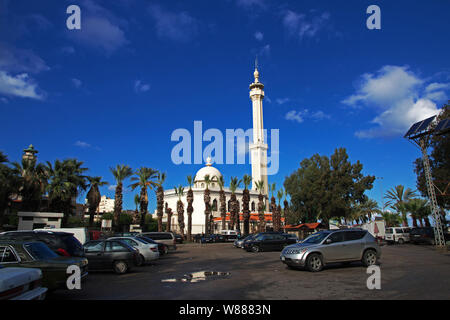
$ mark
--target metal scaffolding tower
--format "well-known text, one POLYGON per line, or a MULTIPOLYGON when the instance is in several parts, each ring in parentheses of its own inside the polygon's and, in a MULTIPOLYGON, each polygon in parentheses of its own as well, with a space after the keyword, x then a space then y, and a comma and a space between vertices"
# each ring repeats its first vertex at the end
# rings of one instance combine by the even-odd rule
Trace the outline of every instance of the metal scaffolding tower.
POLYGON ((433 222, 434 220, 434 227, 435 245, 439 247, 445 247, 445 240, 443 230, 443 225, 436 198, 435 187, 432 180, 431 169, 427 152, 427 148, 428 142, 432 134, 437 135, 447 133, 450 129, 450 119, 446 119, 439 122, 438 126, 433 126, 433 122, 437 116, 432 117, 414 124, 405 135, 406 138, 412 141, 421 149, 427 188, 429 198, 431 207, 433 222))

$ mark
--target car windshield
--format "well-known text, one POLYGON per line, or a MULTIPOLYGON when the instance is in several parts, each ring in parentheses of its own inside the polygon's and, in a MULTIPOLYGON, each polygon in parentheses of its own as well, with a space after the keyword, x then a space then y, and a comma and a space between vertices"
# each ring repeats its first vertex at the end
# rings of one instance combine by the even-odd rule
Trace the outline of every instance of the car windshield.
POLYGON ((387 228, 386 231, 386 233, 391 234, 393 233, 393 229, 389 228, 387 228))
POLYGON ((315 233, 306 238, 302 243, 318 244, 319 243, 326 237, 330 234, 326 232, 317 232, 319 233, 315 233))
POLYGON ((28 243, 24 245, 24 247, 30 254, 33 258, 37 260, 41 260, 52 259, 58 257, 58 255, 48 248, 48 246, 41 242, 37 242, 33 243, 28 243))

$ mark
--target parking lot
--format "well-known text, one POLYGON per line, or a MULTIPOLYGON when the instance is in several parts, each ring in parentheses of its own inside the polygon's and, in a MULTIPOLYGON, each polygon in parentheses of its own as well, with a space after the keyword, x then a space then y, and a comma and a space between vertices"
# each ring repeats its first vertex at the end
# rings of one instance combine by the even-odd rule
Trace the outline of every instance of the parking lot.
POLYGON ((87 282, 82 284, 82 290, 60 290, 49 295, 49 299, 196 299, 204 300, 243 299, 413 299, 450 299, 450 252, 437 252, 430 246, 400 245, 382 246, 381 271, 381 290, 369 290, 366 285, 368 275, 365 268, 357 262, 346 266, 339 264, 326 267, 322 272, 314 273, 304 271, 290 270, 279 261, 279 252, 248 253, 241 249, 236 249, 230 243, 206 244, 180 244, 177 251, 162 257, 153 264, 134 268, 132 272, 124 275, 117 275, 112 272, 90 272, 87 282), (221 274, 208 273, 202 278, 204 272, 217 272, 221 274))

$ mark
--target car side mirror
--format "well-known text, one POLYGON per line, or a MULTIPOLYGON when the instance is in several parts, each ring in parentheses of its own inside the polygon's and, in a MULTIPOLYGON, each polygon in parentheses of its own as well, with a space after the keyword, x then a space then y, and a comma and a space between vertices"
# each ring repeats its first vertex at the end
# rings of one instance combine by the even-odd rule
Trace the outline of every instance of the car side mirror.
POLYGON ((333 242, 332 239, 329 238, 325 240, 325 244, 331 244, 333 242))

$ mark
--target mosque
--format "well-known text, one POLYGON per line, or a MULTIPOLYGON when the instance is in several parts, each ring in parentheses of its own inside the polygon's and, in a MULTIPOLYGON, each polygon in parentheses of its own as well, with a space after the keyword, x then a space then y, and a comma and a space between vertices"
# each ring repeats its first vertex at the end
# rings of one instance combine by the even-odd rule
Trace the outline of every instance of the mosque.
MULTIPOLYGON (((253 118, 253 143, 249 145, 252 170, 252 185, 249 189, 250 199, 249 206, 250 212, 250 233, 256 232, 258 224, 258 198, 259 192, 256 187, 255 182, 260 181, 264 181, 264 188, 263 193, 266 197, 266 208, 269 208, 268 201, 267 153, 268 147, 264 140, 263 113, 264 86, 259 80, 259 72, 256 64, 254 74, 254 81, 250 86, 250 97, 252 102, 253 118)), ((205 213, 204 192, 206 187, 205 178, 208 174, 212 181, 209 186, 211 201, 211 207, 213 218, 213 233, 219 233, 222 228, 220 210, 220 188, 216 178, 222 177, 221 172, 216 168, 212 166, 211 159, 208 157, 206 165, 197 172, 194 178, 192 189, 193 195, 192 234, 206 233, 205 222, 205 213)), ((174 189, 164 191, 164 196, 165 206, 172 209, 172 213, 170 224, 173 231, 179 231, 177 212, 176 212, 178 197, 174 189)), ((237 189, 235 193, 239 208, 240 224, 240 230, 243 230, 243 218, 242 207, 243 189, 237 189)), ((231 192, 229 188, 224 187, 227 204, 227 230, 230 217, 231 202, 230 200, 231 192)), ((185 234, 187 230, 187 222, 188 216, 186 210, 187 206, 186 193, 189 188, 184 186, 184 194, 181 199, 184 205, 185 234)), ((265 212, 266 228, 270 229, 272 226, 272 214, 269 212, 265 212)), ((167 223, 167 213, 165 211, 162 222, 167 223)))

